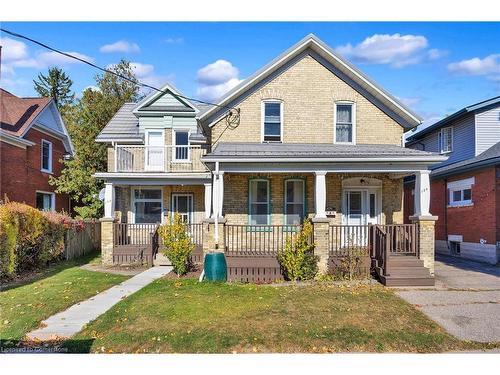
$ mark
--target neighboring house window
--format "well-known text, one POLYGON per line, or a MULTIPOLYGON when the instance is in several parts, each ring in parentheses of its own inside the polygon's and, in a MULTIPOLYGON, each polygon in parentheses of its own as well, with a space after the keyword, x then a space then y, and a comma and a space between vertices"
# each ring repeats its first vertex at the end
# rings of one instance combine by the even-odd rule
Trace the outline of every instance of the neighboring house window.
POLYGON ((162 189, 140 189, 133 189, 133 198, 134 220, 135 223, 157 223, 161 222, 162 206, 162 189))
POLYGON ((290 179, 285 181, 285 224, 290 225, 301 224, 303 218, 305 213, 305 185, 304 180, 300 179, 290 179))
POLYGON ((55 209, 55 195, 54 193, 44 192, 36 192, 36 208, 40 210, 49 211, 54 211, 55 209))
POLYGON ((355 143, 355 107, 353 103, 344 103, 340 102, 335 104, 335 122, 334 143, 355 143))
POLYGON ((282 142, 283 109, 283 103, 278 101, 264 101, 262 104, 262 138, 263 142, 282 142))
POLYGON ((443 153, 448 153, 452 151, 453 143, 453 129, 452 127, 448 127, 440 130, 439 135, 439 142, 440 152, 443 153))
POLYGON ((249 224, 254 225, 265 225, 269 224, 270 202, 269 181, 264 179, 253 179, 249 181, 249 224))
POLYGON ((179 161, 185 161, 189 160, 189 131, 175 131, 175 138, 174 136, 175 144, 175 149, 174 160, 179 161))
POLYGON ((52 171, 52 143, 48 141, 44 140, 42 140, 41 145, 41 169, 42 171, 51 173, 52 171))
POLYGON ((471 188, 474 183, 474 178, 472 178, 456 181, 448 183, 449 197, 449 206, 459 206, 468 205, 472 204, 472 192, 471 188))

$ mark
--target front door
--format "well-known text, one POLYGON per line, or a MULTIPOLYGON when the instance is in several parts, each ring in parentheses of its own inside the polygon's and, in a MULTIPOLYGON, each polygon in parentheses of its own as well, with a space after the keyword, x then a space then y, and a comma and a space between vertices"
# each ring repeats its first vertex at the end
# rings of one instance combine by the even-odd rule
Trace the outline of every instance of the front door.
POLYGON ((172 213, 177 213, 180 215, 183 222, 188 224, 193 223, 193 194, 184 194, 176 193, 172 195, 172 213))
POLYGON ((348 226, 344 231, 343 244, 352 246, 366 246, 368 242, 368 229, 367 224, 378 224, 378 195, 376 190, 363 189, 365 190, 346 190, 344 196, 345 218, 344 223, 348 226))
POLYGON ((164 135, 162 131, 148 131, 146 135, 146 170, 153 171, 163 171, 165 166, 164 161, 164 135))

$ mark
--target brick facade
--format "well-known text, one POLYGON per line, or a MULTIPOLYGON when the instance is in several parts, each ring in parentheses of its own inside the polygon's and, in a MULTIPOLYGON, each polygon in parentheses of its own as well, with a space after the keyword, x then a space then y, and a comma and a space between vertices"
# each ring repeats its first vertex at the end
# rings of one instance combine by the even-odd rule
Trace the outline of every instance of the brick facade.
MULTIPOLYGON (((61 140, 32 128, 28 132, 24 138, 35 143, 33 146, 29 146, 25 149, 4 142, 0 142, 0 154, 2 167, 0 174, 0 198, 7 196, 9 200, 14 201, 23 202, 31 206, 36 206, 36 191, 54 192, 55 188, 49 184, 49 175, 56 177, 60 175, 63 167, 61 161, 65 153, 64 143, 61 140), (41 143, 42 139, 52 142, 52 163, 53 169, 52 174, 41 171, 41 143)), ((63 194, 56 194, 55 210, 59 211, 63 210, 69 213, 69 199, 67 195, 63 194)))

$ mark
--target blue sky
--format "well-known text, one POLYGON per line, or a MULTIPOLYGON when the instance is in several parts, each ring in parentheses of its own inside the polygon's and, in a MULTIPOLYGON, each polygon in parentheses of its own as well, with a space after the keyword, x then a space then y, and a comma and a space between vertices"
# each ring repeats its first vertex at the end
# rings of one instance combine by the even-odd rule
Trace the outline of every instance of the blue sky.
MULTIPOLYGON (((112 64, 124 58, 134 63, 139 79, 157 86, 167 81, 171 82, 186 95, 211 100, 249 75, 309 33, 314 33, 325 42, 337 50, 387 90, 407 104, 424 118, 428 124, 465 106, 500 94, 500 23, 443 23, 421 22, 417 23, 375 22, 294 23, 288 22, 264 23, 219 23, 215 22, 195 23, 131 23, 127 22, 97 23, 82 22, 72 23, 57 23, 35 22, 29 23, 3 22, 2 27, 31 37, 68 52, 78 53, 102 66, 112 64)), ((82 64, 70 63, 27 42, 17 41, 2 34, 2 86, 20 96, 35 96, 32 81, 40 71, 45 72, 48 66, 57 65, 62 66, 74 81, 74 89, 78 94, 85 88, 94 84, 95 70, 82 64)))

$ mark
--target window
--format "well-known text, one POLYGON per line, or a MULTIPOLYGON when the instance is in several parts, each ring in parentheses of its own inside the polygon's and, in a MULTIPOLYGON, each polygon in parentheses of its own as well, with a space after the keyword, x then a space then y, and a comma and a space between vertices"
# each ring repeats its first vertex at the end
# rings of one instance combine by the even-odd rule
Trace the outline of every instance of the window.
POLYGON ((442 153, 447 153, 452 151, 453 140, 453 129, 452 127, 442 128, 438 135, 440 151, 442 153))
POLYGON ((369 196, 369 217, 372 219, 376 218, 376 196, 374 193, 370 193, 369 196))
POLYGON ((302 222, 305 212, 305 187, 304 180, 296 179, 285 180, 285 224, 290 225, 300 224, 302 222))
POLYGON ((263 102, 262 115, 263 122, 262 135, 263 142, 282 142, 282 121, 283 117, 282 102, 274 101, 267 101, 263 102))
POLYGON ((259 179, 254 179, 249 181, 249 224, 254 225, 265 225, 269 224, 270 203, 269 184, 269 180, 259 179))
POLYGON ((460 255, 460 248, 461 244, 460 242, 450 241, 450 243, 451 251, 453 255, 460 255))
POLYGON ((51 173, 52 171, 52 143, 48 141, 44 140, 42 140, 41 147, 41 169, 42 171, 51 173))
POLYGON ((182 222, 187 223, 193 223, 193 194, 189 194, 173 193, 172 196, 172 214, 171 216, 173 219, 174 213, 178 213, 181 217, 182 222))
POLYGON ((157 223, 161 222, 162 206, 162 193, 161 189, 133 189, 134 213, 134 223, 157 223))
POLYGON ((350 103, 335 103, 335 122, 334 143, 355 143, 355 115, 354 104, 350 103))
POLYGON ((146 162, 146 170, 151 171, 163 171, 165 167, 164 146, 164 134, 162 130, 146 130, 147 157, 146 162))
POLYGON ((174 160, 179 161, 185 161, 189 160, 189 131, 175 131, 175 151, 174 160))
POLYGON ((36 192, 36 207, 37 209, 47 211, 51 211, 55 210, 55 195, 54 193, 42 192, 36 192))
POLYGON ((472 205, 472 186, 474 183, 474 178, 472 178, 456 181, 451 182, 447 185, 449 192, 449 206, 455 206, 472 205))

